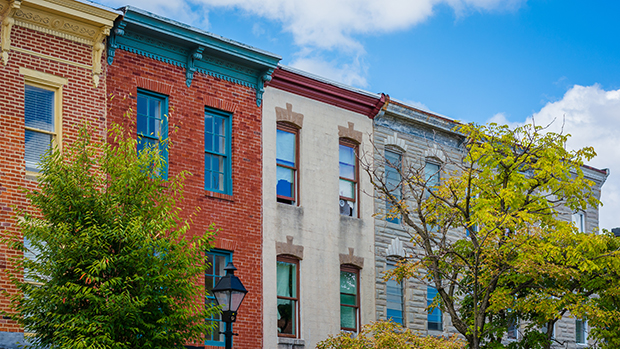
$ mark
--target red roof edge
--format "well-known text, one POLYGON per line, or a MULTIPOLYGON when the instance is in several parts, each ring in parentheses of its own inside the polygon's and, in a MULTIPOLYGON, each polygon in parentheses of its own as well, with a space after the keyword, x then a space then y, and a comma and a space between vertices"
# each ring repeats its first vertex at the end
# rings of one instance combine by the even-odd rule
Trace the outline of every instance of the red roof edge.
POLYGON ((583 167, 590 169, 603 174, 607 175, 609 174, 608 171, 610 170, 606 169, 600 169, 587 165, 584 164, 583 167))
POLYGON ((373 96, 341 87, 300 74, 278 67, 274 72, 268 86, 276 88, 332 105, 351 111, 365 115, 373 120, 386 102, 386 96, 382 93, 378 96, 373 96))

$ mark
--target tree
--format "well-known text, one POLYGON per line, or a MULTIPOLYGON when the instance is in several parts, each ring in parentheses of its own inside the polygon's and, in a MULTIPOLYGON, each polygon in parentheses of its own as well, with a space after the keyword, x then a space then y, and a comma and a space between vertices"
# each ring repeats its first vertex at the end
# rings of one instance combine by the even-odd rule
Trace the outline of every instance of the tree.
POLYGON ((212 225, 202 237, 189 238, 190 221, 181 219, 176 203, 183 199, 183 180, 187 173, 183 172, 165 181, 158 175, 163 163, 155 148, 136 153, 136 140, 115 124, 109 134, 110 143, 93 142, 86 127, 80 130, 79 138, 61 152, 56 148, 42 160, 42 170, 37 189, 25 192, 31 207, 18 213, 21 234, 2 238, 4 242, 18 251, 11 261, 13 268, 8 270, 9 278, 21 293, 10 296, 11 308, 10 317, 34 335, 28 341, 35 348, 180 348, 189 341, 200 339, 214 327, 206 321, 218 309, 204 304, 198 279, 205 269, 205 251, 210 248, 215 229, 212 225))
POLYGON ((399 325, 393 322, 389 321, 387 322, 377 322, 363 326, 359 334, 353 335, 352 333, 342 332, 335 336, 331 336, 325 340, 317 344, 317 349, 464 349, 464 343, 454 336, 450 338, 428 336, 424 337, 416 334, 410 330, 404 329, 399 325))
MULTIPOLYGON (((449 314, 453 325, 466 339, 470 348, 498 347, 509 323, 525 313, 535 314, 525 308, 526 297, 518 297, 524 292, 544 282, 554 282, 558 276, 577 265, 577 270, 584 271, 593 265, 586 262, 586 267, 579 265, 580 261, 600 259, 602 255, 617 258, 613 250, 595 249, 597 253, 585 254, 577 244, 579 235, 570 222, 559 219, 559 209, 563 206, 575 210, 600 204, 593 191, 593 183, 583 176, 582 164, 596 155, 590 147, 571 152, 564 147, 569 135, 546 132, 541 126, 527 125, 513 129, 495 124, 485 126, 462 124, 454 128, 462 137, 462 147, 456 151, 446 151, 447 158, 435 169, 420 162, 395 164, 384 158, 363 162, 362 166, 370 176, 376 191, 391 207, 388 217, 399 217, 411 236, 415 251, 390 274, 400 279, 412 277, 422 280, 437 289, 438 297, 433 303, 449 314), (400 182, 386 178, 386 166, 399 173, 400 182), (567 258, 547 258, 555 253, 562 255, 566 246, 573 254, 567 258), (539 271, 547 267, 552 269, 546 274, 539 271)), ((570 291, 563 294, 565 300, 572 299, 570 309, 577 310, 588 297, 572 297, 570 291)), ((553 319, 562 315, 556 312, 553 319)))

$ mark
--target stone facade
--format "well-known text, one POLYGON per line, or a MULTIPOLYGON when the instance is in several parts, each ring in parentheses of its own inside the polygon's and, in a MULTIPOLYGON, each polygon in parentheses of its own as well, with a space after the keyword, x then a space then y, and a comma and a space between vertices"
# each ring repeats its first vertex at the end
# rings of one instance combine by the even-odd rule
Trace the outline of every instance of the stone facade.
MULTIPOLYGON (((463 138, 451 130, 457 124, 450 119, 421 110, 396 101, 389 101, 381 114, 374 119, 375 163, 381 163, 386 149, 399 153, 407 165, 422 166, 427 158, 433 158, 438 161, 443 161, 445 157, 459 158, 459 147, 463 138)), ((387 300, 386 283, 382 278, 389 264, 394 264, 401 258, 414 252, 410 236, 405 225, 391 222, 385 217, 386 209, 385 199, 376 194, 375 201, 375 248, 376 288, 377 295, 376 306, 376 320, 385 320, 387 316, 387 300)), ((427 284, 415 279, 403 280, 403 322, 406 327, 426 335, 447 335, 458 334, 457 330, 452 326, 449 315, 444 312, 442 331, 429 330, 427 319, 427 284)), ((583 346, 575 343, 575 319, 567 315, 556 323, 555 336, 560 342, 567 344, 561 348, 578 348, 583 346)), ((605 170, 600 170, 585 166, 583 170, 586 177, 595 182, 594 193, 599 199, 602 186, 608 174, 605 170)), ((585 218, 585 231, 596 231, 598 224, 598 209, 589 207, 583 214, 585 218)), ((564 207, 560 209, 560 219, 571 221, 572 212, 564 207)), ((452 232, 452 237, 457 237, 464 232, 452 232)))
POLYGON ((340 306, 340 266, 353 267, 359 271, 359 320, 363 325, 374 320, 375 297, 374 286, 374 234, 372 186, 368 178, 360 170, 358 204, 359 212, 350 217, 341 215, 339 207, 339 140, 344 138, 357 140, 360 154, 371 155, 372 118, 383 103, 380 95, 371 94, 340 86, 292 69, 281 67, 273 74, 273 80, 266 89, 263 110, 263 269, 264 289, 263 306, 264 348, 295 349, 314 348, 317 342, 341 331, 340 306), (298 184, 294 202, 278 202, 276 192, 277 181, 276 168, 277 145, 276 132, 279 123, 296 126, 299 141, 297 164, 298 184), (278 331, 277 276, 277 258, 283 256, 291 258, 299 264, 297 321, 295 334, 288 337, 281 336, 278 331))

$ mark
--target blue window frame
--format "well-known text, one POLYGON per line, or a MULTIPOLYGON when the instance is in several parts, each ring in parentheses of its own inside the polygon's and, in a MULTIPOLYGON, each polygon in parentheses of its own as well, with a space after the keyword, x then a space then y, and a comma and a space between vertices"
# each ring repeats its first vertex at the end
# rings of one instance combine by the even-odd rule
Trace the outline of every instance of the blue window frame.
POLYGON ((232 195, 232 179, 231 156, 231 114, 209 108, 205 108, 204 129, 205 158, 204 156, 205 176, 205 182, 204 186, 206 190, 232 195))
MULTIPOLYGON (((434 330, 443 331, 443 321, 442 310, 438 307, 428 309, 427 316, 428 330, 434 330)), ((427 307, 431 305, 434 299, 438 295, 437 289, 431 286, 427 286, 427 307)))
POLYGON ((137 103, 137 133, 138 137, 137 148, 138 153, 146 149, 158 149, 163 162, 160 174, 162 178, 167 179, 168 169, 168 148, 167 144, 168 132, 168 100, 167 96, 152 92, 143 90, 138 90, 137 103))
MULTIPOLYGON (((392 278, 390 278, 386 284, 386 301, 387 307, 386 311, 387 319, 390 319, 394 322, 399 324, 404 325, 403 318, 404 311, 403 292, 403 287, 401 282, 399 282, 392 278)), ((395 268, 395 264, 387 264, 387 270, 391 270, 395 268)))
MULTIPOLYGON (((402 169, 402 159, 401 154, 391 151, 385 150, 385 157, 386 162, 385 167, 385 180, 387 188, 397 200, 402 200, 402 193, 400 185, 401 179, 400 173, 402 169)), ((387 212, 386 221, 393 223, 400 224, 400 215, 390 214, 394 207, 392 203, 389 199, 386 199, 386 214, 387 212)))
MULTIPOLYGON (((213 288, 225 273, 224 269, 227 264, 232 261, 232 253, 226 251, 214 250, 210 250, 206 255, 209 266, 205 273, 205 304, 217 304, 215 298, 211 292, 213 288)), ((205 345, 220 346, 225 346, 224 337, 218 332, 225 331, 226 324, 221 321, 221 314, 217 314, 210 318, 206 320, 209 321, 217 322, 218 325, 212 334, 205 334, 206 338, 205 345)))

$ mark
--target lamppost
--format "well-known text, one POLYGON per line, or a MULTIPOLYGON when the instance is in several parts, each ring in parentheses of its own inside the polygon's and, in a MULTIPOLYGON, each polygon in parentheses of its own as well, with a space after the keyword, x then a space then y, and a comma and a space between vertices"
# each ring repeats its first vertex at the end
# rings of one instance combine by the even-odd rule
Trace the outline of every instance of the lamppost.
POLYGON ((233 334, 232 329, 232 323, 236 321, 237 311, 245 296, 248 291, 247 291, 238 277, 233 274, 236 269, 231 261, 229 262, 225 268, 226 274, 218 282, 212 290, 217 303, 222 306, 222 321, 226 323, 226 331, 220 333, 225 335, 225 349, 232 349, 232 336, 237 334, 233 334))

